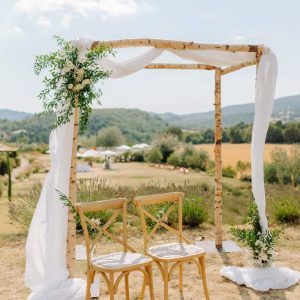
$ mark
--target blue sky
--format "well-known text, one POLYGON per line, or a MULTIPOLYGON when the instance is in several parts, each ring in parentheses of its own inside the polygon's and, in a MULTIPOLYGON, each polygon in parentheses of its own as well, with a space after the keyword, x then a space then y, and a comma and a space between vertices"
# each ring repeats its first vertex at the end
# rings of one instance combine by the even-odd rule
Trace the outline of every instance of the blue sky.
MULTIPOLYGON (((34 75, 32 67, 35 55, 54 50, 56 46, 51 35, 56 34, 68 39, 74 39, 82 36, 97 40, 106 40, 143 37, 195 41, 204 43, 263 44, 270 46, 278 57, 279 69, 276 97, 296 94, 300 94, 300 2, 296 0, 254 0, 250 1, 224 0, 197 1, 163 0, 47 0, 0 0, 0 76, 1 88, 0 107, 30 112, 39 112, 42 108, 37 96, 41 86, 41 78, 34 75)), ((205 71, 144 70, 127 78, 105 81, 103 88, 102 107, 116 107, 139 108, 149 111, 183 113, 201 112, 213 109, 213 100, 214 88, 213 73, 205 71)), ((225 76, 222 82, 222 106, 254 101, 255 67, 250 67, 234 74, 225 76)), ((120 57, 125 58, 136 54, 140 50, 120 51, 120 57)), ((166 56, 160 59, 166 61, 174 58, 166 56)))

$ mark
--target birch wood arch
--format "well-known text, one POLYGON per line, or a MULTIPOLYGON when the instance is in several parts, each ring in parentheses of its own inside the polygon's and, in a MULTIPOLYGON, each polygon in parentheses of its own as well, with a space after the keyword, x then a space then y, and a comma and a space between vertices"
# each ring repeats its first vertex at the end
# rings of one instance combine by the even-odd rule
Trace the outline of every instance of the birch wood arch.
MULTIPOLYGON (((144 67, 151 70, 165 69, 192 70, 202 70, 213 71, 215 74, 215 95, 214 99, 215 121, 215 144, 214 148, 215 168, 215 191, 214 195, 215 205, 215 243, 217 248, 222 248, 222 150, 222 146, 221 85, 221 79, 223 75, 226 75, 246 67, 254 65, 258 66, 260 59, 266 48, 262 45, 239 45, 217 44, 206 44, 191 42, 142 38, 144 39, 129 39, 106 41, 93 41, 91 48, 94 48, 100 45, 105 45, 113 49, 121 48, 144 47, 178 50, 210 50, 234 53, 238 52, 251 53, 255 53, 256 59, 226 67, 219 67, 203 64, 185 64, 163 63, 152 63, 144 67)), ((77 203, 77 186, 76 182, 77 174, 77 165, 76 158, 78 139, 78 109, 76 106, 74 116, 74 121, 73 142, 70 174, 69 187, 69 196, 72 203, 77 203)), ((74 277, 76 231, 74 218, 72 213, 69 213, 68 218, 67 251, 67 267, 69 271, 70 277, 74 277)))

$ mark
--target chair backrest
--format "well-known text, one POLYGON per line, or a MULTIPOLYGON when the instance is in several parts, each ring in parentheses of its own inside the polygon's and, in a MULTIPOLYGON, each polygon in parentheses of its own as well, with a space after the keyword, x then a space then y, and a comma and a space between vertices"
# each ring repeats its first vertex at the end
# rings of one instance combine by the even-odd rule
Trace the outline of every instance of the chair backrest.
POLYGON ((134 199, 134 202, 138 209, 141 218, 141 222, 144 238, 144 248, 145 254, 148 250, 148 245, 149 241, 153 236, 160 226, 164 228, 173 234, 177 235, 179 242, 184 241, 188 243, 192 243, 187 238, 183 236, 182 231, 182 204, 184 196, 183 192, 170 192, 172 193, 167 193, 152 195, 143 196, 139 196, 134 199), (170 205, 161 217, 157 217, 152 214, 148 211, 146 207, 152 205, 157 205, 163 203, 169 203, 170 205), (176 209, 176 205, 178 210, 178 228, 174 228, 166 223, 168 216, 176 209), (146 217, 155 223, 155 225, 149 233, 146 222, 146 217))
POLYGON ((93 251, 96 245, 99 240, 103 235, 107 237, 113 241, 118 243, 122 245, 124 252, 130 251, 135 252, 135 250, 127 244, 127 202, 128 202, 126 198, 120 198, 118 199, 106 200, 91 202, 77 203, 75 204, 76 210, 80 217, 82 227, 86 243, 87 257, 88 263, 90 262, 93 251), (113 213, 105 224, 99 224, 97 221, 87 217, 85 213, 91 212, 111 210, 114 212, 113 213), (122 239, 116 237, 113 233, 109 232, 109 228, 117 219, 118 215, 122 215, 123 223, 123 235, 122 239), (88 226, 97 232, 95 238, 91 241, 88 226))

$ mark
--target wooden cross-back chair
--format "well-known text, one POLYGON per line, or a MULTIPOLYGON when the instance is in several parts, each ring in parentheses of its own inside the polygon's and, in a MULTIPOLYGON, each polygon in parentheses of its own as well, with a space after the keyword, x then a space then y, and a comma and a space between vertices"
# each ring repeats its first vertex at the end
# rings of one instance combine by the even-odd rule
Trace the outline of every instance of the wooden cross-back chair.
POLYGON ((127 242, 127 199, 121 198, 119 199, 106 200, 94 202, 76 203, 76 209, 80 217, 86 243, 87 263, 87 277, 86 300, 90 299, 90 289, 94 279, 95 273, 99 271, 107 285, 110 299, 113 300, 118 288, 120 282, 125 276, 125 288, 126 300, 130 300, 129 291, 129 273, 136 271, 142 272, 144 276, 143 284, 139 300, 143 298, 146 285, 149 285, 150 299, 154 299, 152 271, 152 258, 136 252, 127 242), (115 242, 123 246, 123 252, 120 252, 97 256, 93 256, 95 248, 100 239, 103 235, 115 242), (106 224, 100 225, 94 220, 87 217, 86 213, 91 212, 104 211, 106 210, 112 210, 113 212, 106 224), (109 231, 109 227, 116 221, 119 215, 122 215, 123 221, 123 233, 121 238, 117 237, 109 231), (98 233, 92 241, 88 230, 88 226, 98 233), (116 272, 119 275, 115 281, 116 272))
POLYGON ((205 264, 205 251, 201 248, 194 245, 187 238, 183 236, 182 225, 182 209, 184 194, 180 192, 169 193, 135 197, 134 202, 138 209, 141 218, 141 222, 144 238, 144 254, 150 256, 158 266, 164 281, 164 300, 168 300, 168 284, 174 270, 178 265, 179 269, 179 289, 181 293, 183 290, 183 264, 187 262, 194 262, 197 264, 199 272, 202 277, 204 292, 206 299, 209 299, 209 296, 206 279, 205 264), (171 243, 149 247, 149 242, 159 227, 161 227, 178 236, 178 243, 171 243), (163 203, 169 203, 170 205, 163 215, 163 216, 159 218, 153 215, 147 210, 147 206, 161 204, 163 203), (175 209, 177 205, 178 212, 178 228, 176 229, 169 225, 167 222, 169 216, 175 209), (149 233, 148 228, 146 221, 146 217, 156 223, 149 233), (170 271, 168 266, 172 264, 170 271))

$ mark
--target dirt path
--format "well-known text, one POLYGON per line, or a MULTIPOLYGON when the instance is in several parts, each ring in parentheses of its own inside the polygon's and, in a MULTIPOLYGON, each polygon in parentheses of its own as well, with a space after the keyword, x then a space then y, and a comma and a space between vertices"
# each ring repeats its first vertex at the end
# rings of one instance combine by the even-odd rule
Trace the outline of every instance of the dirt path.
POLYGON ((29 163, 28 159, 22 156, 21 159, 21 161, 20 166, 14 169, 13 169, 12 173, 12 177, 15 179, 16 177, 24 172, 29 165, 29 163))

